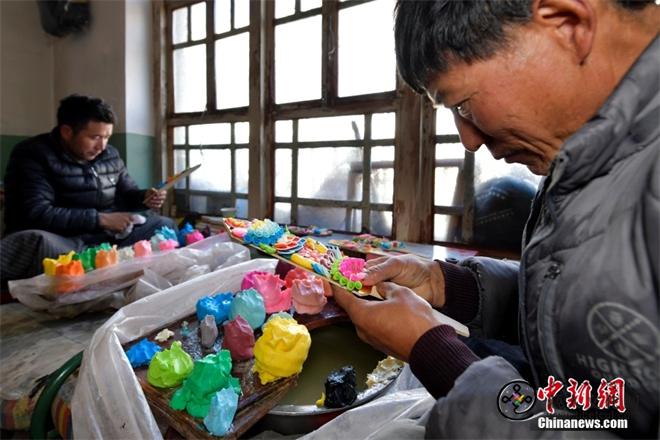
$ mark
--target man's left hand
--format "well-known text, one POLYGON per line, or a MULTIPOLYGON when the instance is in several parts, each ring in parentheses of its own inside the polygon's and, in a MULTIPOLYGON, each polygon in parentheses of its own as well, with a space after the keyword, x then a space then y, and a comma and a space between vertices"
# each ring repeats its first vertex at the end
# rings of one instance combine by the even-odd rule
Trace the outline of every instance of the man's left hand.
POLYGON ((148 208, 153 209, 159 209, 163 204, 166 198, 167 192, 164 190, 158 190, 154 188, 150 188, 145 194, 145 199, 144 203, 148 208))

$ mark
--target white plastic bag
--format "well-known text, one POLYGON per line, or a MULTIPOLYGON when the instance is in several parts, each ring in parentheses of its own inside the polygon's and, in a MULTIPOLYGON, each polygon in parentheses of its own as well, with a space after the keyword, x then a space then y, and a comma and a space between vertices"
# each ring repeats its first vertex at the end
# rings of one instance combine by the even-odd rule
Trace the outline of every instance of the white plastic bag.
POLYGON ((46 311, 58 317, 73 317, 83 312, 102 309, 108 306, 118 308, 145 294, 145 289, 137 295, 131 295, 129 291, 142 279, 153 286, 166 284, 161 280, 166 280, 171 286, 211 270, 229 266, 249 259, 249 250, 244 246, 227 241, 226 235, 216 235, 183 248, 165 252, 156 253, 148 257, 138 258, 109 267, 92 271, 80 277, 50 277, 43 274, 29 279, 13 281, 9 281, 9 289, 12 296, 31 309, 39 311, 46 311), (62 294, 56 292, 61 283, 72 283, 77 286, 74 292, 62 294), (156 274, 161 282, 155 284, 148 281, 154 279, 156 274))
POLYGON ((177 321, 194 312, 198 298, 221 291, 238 291, 244 275, 251 271, 274 272, 278 260, 270 259, 255 259, 203 275, 149 296, 123 307, 95 333, 89 346, 84 353, 83 360, 72 402, 73 431, 75 438, 124 438, 161 439, 161 434, 132 368, 121 345, 136 340, 147 334, 177 321))

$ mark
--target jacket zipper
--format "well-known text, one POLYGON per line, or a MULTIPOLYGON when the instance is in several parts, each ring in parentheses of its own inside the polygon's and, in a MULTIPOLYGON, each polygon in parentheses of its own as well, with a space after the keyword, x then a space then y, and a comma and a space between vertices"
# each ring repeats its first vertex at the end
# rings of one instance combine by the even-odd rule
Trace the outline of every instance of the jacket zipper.
POLYGON ((539 299, 539 305, 537 315, 537 323, 538 342, 541 353, 546 369, 556 375, 563 379, 563 370, 557 361, 557 348, 553 325, 553 318, 555 317, 548 314, 552 312, 552 307, 555 301, 555 288, 558 276, 562 273, 560 264, 556 262, 552 262, 545 275, 543 285, 539 299))
POLYGON ((92 173, 94 176, 97 182, 97 206, 102 206, 102 188, 100 176, 98 174, 93 164, 90 168, 92 173))

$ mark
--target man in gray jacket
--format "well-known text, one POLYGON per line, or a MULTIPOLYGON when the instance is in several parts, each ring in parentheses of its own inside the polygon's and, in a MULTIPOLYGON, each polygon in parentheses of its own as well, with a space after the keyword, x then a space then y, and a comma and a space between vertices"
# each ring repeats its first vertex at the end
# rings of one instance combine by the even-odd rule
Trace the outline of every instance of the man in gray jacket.
POLYGON ((658 288, 660 237, 660 10, 653 1, 607 0, 553 0, 397 1, 395 34, 399 73, 413 89, 452 109, 463 145, 472 152, 484 144, 496 159, 525 164, 534 173, 547 176, 539 189, 525 230, 521 263, 470 257, 457 266, 441 262, 424 262, 411 256, 370 261, 366 284, 375 284, 386 301, 365 301, 336 288, 335 295, 367 342, 410 363, 411 369, 437 401, 426 421, 426 437, 537 437, 563 435, 565 427, 608 429, 608 433, 626 437, 658 437, 660 350, 658 288), (528 373, 499 356, 479 357, 447 326, 438 324, 431 306, 469 325, 473 335, 519 343, 529 364, 528 373))

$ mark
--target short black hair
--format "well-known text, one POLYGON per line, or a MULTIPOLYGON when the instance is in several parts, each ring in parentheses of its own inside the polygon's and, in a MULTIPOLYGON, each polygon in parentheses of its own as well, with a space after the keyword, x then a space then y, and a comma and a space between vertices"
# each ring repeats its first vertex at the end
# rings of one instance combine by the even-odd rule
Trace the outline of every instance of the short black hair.
POLYGON ((106 102, 101 99, 77 94, 73 94, 61 99, 57 114, 57 118, 58 126, 67 125, 71 126, 76 133, 84 128, 90 121, 101 122, 111 124, 115 124, 116 116, 111 106, 106 102))
MULTIPOLYGON (((397 66, 401 78, 414 90, 419 93, 424 93, 432 76, 446 71, 451 59, 463 61, 468 63, 489 58, 498 50, 506 48, 508 44, 506 28, 513 25, 518 25, 530 22, 532 15, 532 0, 397 0, 395 11, 395 47, 397 66)), ((615 0, 618 5, 630 10, 639 10, 654 2, 654 0, 615 0)))

